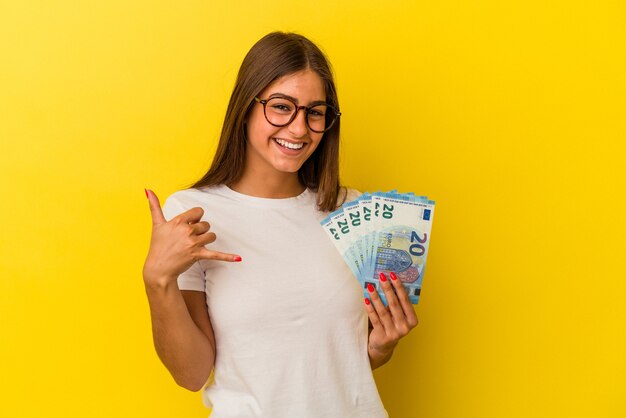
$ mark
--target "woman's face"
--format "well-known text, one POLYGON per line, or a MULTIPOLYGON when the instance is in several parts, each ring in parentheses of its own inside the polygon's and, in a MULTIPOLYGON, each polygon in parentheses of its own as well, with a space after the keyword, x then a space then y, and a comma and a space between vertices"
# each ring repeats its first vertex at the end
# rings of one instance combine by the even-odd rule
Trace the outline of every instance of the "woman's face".
MULTIPOLYGON (((263 105, 255 102, 247 121, 247 138, 246 159, 247 169, 260 174, 270 174, 271 172, 296 173, 315 150, 321 141, 323 133, 316 133, 307 128, 306 119, 306 114, 304 110, 300 110, 293 121, 285 127, 275 127, 265 119, 263 105)), ((289 96, 300 106, 307 106, 314 102, 326 100, 323 81, 317 73, 307 69, 279 78, 259 94, 259 99, 268 99, 275 95, 289 96)))

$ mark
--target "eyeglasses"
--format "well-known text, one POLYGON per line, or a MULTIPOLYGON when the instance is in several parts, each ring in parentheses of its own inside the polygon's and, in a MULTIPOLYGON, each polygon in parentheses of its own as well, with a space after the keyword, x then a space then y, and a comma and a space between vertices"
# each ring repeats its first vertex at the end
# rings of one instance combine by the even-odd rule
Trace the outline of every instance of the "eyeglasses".
POLYGON ((282 97, 275 97, 265 100, 255 97, 256 101, 263 105, 265 118, 272 125, 278 127, 283 127, 289 125, 296 117, 299 110, 304 109, 306 116, 306 123, 308 128, 312 131, 318 133, 322 133, 330 129, 338 119, 341 114, 335 107, 323 102, 314 104, 311 106, 298 106, 295 102, 288 98, 282 97))

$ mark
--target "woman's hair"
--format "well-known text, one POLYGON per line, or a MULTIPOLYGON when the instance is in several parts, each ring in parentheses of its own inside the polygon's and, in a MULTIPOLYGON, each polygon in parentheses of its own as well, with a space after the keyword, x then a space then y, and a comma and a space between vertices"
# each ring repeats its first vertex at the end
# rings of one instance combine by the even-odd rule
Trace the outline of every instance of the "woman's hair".
MULTIPOLYGON (((243 173, 245 163, 246 143, 245 122, 255 102, 254 98, 270 84, 279 78, 303 70, 309 69, 317 73, 323 81, 327 103, 339 109, 337 94, 330 65, 322 51, 313 43, 304 36, 294 33, 272 32, 260 39, 250 50, 244 59, 239 71, 226 113, 217 150, 210 168, 204 176, 190 187, 197 188, 222 184, 230 185, 238 181, 243 173)), ((334 210, 340 203, 338 197, 341 189, 339 181, 339 146, 340 120, 338 119, 324 135, 315 151, 305 162, 298 172, 300 183, 317 192, 317 208, 326 211, 334 210)), ((345 192, 341 199, 345 201, 345 192)))

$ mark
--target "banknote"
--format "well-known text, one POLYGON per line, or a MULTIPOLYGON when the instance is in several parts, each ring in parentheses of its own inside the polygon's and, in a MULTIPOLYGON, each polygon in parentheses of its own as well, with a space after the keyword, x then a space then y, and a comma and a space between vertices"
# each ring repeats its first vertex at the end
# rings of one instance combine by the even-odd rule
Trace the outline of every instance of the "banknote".
POLYGON ((333 218, 333 215, 337 216, 337 213, 333 212, 321 221, 321 225, 339 252, 342 256, 353 273, 357 278, 361 276, 361 271, 358 265, 348 253, 347 249, 346 240, 342 239, 342 235, 333 218))
MULTIPOLYGON (((413 305, 418 303, 425 269, 429 245, 434 209, 434 202, 417 198, 408 200, 392 197, 385 197, 382 201, 378 221, 374 246, 375 250, 368 272, 372 274, 366 281, 372 280, 375 287, 382 291, 377 280, 382 272, 389 277, 389 273, 393 271, 403 284, 413 305)), ((385 295, 380 291, 382 299, 385 295)))
POLYGON ((390 272, 394 272, 406 289, 411 303, 418 304, 426 263, 434 214, 435 202, 424 196, 417 196, 412 193, 400 193, 393 190, 388 192, 365 193, 355 200, 345 203, 342 207, 328 215, 321 223, 331 240, 363 287, 365 297, 368 297, 367 287, 369 283, 376 288, 383 302, 388 305, 379 281, 380 273, 384 273, 388 278, 390 272))
POLYGON ((341 214, 337 218, 337 224, 339 228, 339 233, 344 237, 346 245, 348 249, 348 253, 351 258, 359 267, 362 275, 364 273, 363 269, 366 263, 365 258, 359 244, 359 241, 354 239, 357 235, 356 229, 358 228, 359 224, 360 213, 358 209, 358 205, 351 201, 350 204, 345 204, 342 209, 341 214))

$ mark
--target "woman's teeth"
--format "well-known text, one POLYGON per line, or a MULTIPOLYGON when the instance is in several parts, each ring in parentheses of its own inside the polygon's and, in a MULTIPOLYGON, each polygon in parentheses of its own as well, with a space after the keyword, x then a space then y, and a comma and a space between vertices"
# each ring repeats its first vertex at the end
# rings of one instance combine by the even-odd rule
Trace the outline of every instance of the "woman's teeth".
POLYGON ((292 149, 295 150, 301 149, 304 145, 304 143, 294 144, 280 139, 274 138, 275 141, 280 145, 286 148, 292 149))

